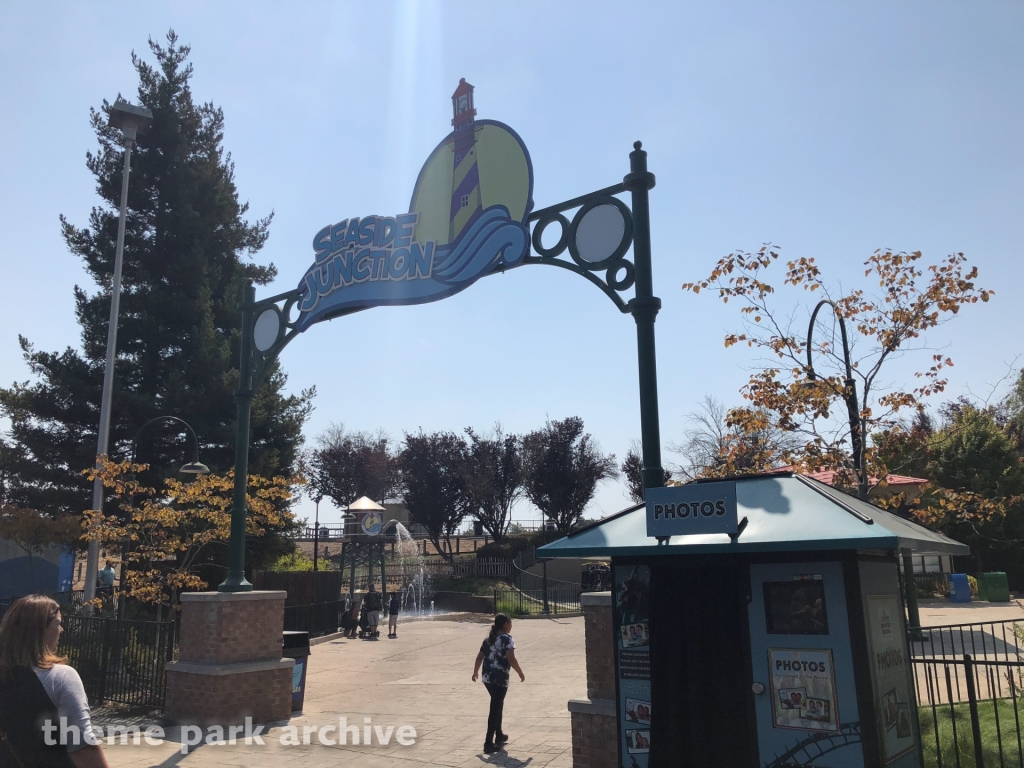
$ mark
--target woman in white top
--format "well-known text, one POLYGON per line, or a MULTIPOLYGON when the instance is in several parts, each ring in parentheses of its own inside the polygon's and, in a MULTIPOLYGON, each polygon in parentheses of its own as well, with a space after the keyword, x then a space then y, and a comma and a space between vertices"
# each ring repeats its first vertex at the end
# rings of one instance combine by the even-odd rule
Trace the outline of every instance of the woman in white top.
POLYGON ((109 768, 106 759, 92 732, 89 705, 80 676, 56 653, 62 628, 60 610, 56 601, 44 596, 32 595, 14 601, 0 623, 0 764, 26 768, 109 768))

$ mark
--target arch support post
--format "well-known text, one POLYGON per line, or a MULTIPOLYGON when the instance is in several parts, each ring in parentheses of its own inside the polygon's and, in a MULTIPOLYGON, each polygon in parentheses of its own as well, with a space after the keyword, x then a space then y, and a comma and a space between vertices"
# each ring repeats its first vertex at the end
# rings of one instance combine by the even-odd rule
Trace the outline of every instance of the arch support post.
POLYGON ((661 452, 654 323, 662 301, 653 295, 649 203, 648 191, 655 186, 655 176, 647 170, 647 154, 638 140, 630 154, 631 171, 622 182, 631 193, 634 235, 633 250, 636 280, 635 285, 635 297, 626 304, 636 323, 643 460, 643 476, 644 488, 662 487, 664 483, 661 452))
POLYGON ((246 499, 251 408, 253 399, 253 351, 252 347, 255 301, 255 288, 250 282, 244 290, 242 308, 242 330, 240 348, 239 379, 234 395, 237 407, 236 446, 232 514, 228 558, 228 570, 226 579, 217 589, 221 592, 252 592, 252 584, 247 581, 244 574, 247 503, 246 499))

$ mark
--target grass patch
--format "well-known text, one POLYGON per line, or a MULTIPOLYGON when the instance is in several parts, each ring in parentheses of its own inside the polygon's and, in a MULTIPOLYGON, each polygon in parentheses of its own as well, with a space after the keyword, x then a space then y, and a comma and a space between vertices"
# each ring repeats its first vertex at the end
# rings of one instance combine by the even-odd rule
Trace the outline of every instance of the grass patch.
POLYGON ((534 600, 514 589, 510 589, 497 592, 497 597, 495 609, 497 613, 503 613, 510 616, 521 616, 542 613, 543 605, 540 601, 534 600))
MULTIPOLYGON (((942 767, 959 765, 963 768, 976 768, 974 743, 969 704, 964 702, 952 706, 947 705, 936 706, 934 714, 930 706, 919 707, 919 719, 924 760, 924 765, 930 768, 939 766, 939 754, 942 767), (954 721, 956 730, 956 742, 953 735, 954 721), (936 739, 936 721, 938 728, 938 745, 936 739)), ((1018 699, 1015 713, 1013 699, 990 699, 977 702, 984 766, 1018 765, 1020 760, 1017 736, 1017 717, 1024 726, 1024 708, 1018 699), (1002 757, 1000 762, 1000 746, 1002 757)))

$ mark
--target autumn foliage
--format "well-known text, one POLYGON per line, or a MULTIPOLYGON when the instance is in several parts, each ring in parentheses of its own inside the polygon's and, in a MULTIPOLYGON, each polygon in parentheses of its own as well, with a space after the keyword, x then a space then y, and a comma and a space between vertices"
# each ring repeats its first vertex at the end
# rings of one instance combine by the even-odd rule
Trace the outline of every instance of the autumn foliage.
MULTIPOLYGON (((706 279, 684 284, 683 289, 697 294, 704 290, 717 290, 722 302, 739 301, 745 331, 725 335, 726 348, 743 343, 765 354, 765 359, 740 391, 747 405, 729 410, 725 423, 739 439, 723 444, 722 472, 739 467, 754 472, 768 469, 781 458, 769 452, 751 455, 744 437, 762 435, 774 429, 799 436, 798 449, 782 459, 815 468, 828 467, 849 473, 850 486, 856 480, 848 469, 852 432, 846 404, 850 390, 837 320, 842 317, 851 338, 850 380, 856 387, 859 415, 865 436, 879 430, 896 429, 905 415, 921 412, 924 398, 946 389, 945 369, 954 364, 950 357, 928 351, 928 361, 914 372, 915 386, 889 389, 879 378, 889 361, 909 351, 927 351, 924 334, 957 315, 963 306, 988 301, 993 292, 976 286, 977 268, 968 266, 965 255, 957 252, 936 264, 922 266, 922 253, 877 251, 864 262, 864 276, 870 288, 847 290, 842 296, 831 296, 815 259, 804 257, 787 262, 783 284, 832 301, 835 313, 823 312, 817 317, 812 352, 815 377, 808 368, 806 331, 774 304, 775 289, 764 275, 780 258, 778 249, 768 243, 755 253, 738 251, 720 259, 706 279)), ((864 448, 868 473, 878 472, 871 445, 864 448)))
MULTIPOLYGON (((200 554, 210 545, 229 541, 234 478, 233 470, 224 475, 206 474, 187 482, 168 477, 161 491, 141 486, 134 477, 147 469, 149 465, 110 461, 100 456, 101 468, 84 471, 90 481, 99 475, 105 487, 121 498, 120 513, 107 514, 93 510, 85 511, 83 525, 88 532, 82 539, 98 539, 108 550, 124 546, 126 563, 124 593, 141 601, 174 606, 179 592, 204 589, 208 585, 197 572, 200 554)), ((294 514, 281 508, 293 495, 293 486, 301 482, 301 478, 276 477, 269 479, 251 474, 248 479, 246 537, 260 537, 269 529, 287 526, 294 514)))

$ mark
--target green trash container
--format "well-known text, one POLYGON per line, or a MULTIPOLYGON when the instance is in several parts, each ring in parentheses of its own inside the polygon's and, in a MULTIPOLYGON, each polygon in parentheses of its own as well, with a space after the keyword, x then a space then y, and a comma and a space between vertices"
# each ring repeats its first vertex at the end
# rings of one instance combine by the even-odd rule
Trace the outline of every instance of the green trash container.
POLYGON ((1010 597, 1006 572, 990 572, 988 573, 982 573, 978 579, 978 583, 979 599, 991 602, 1010 602, 1010 597))

